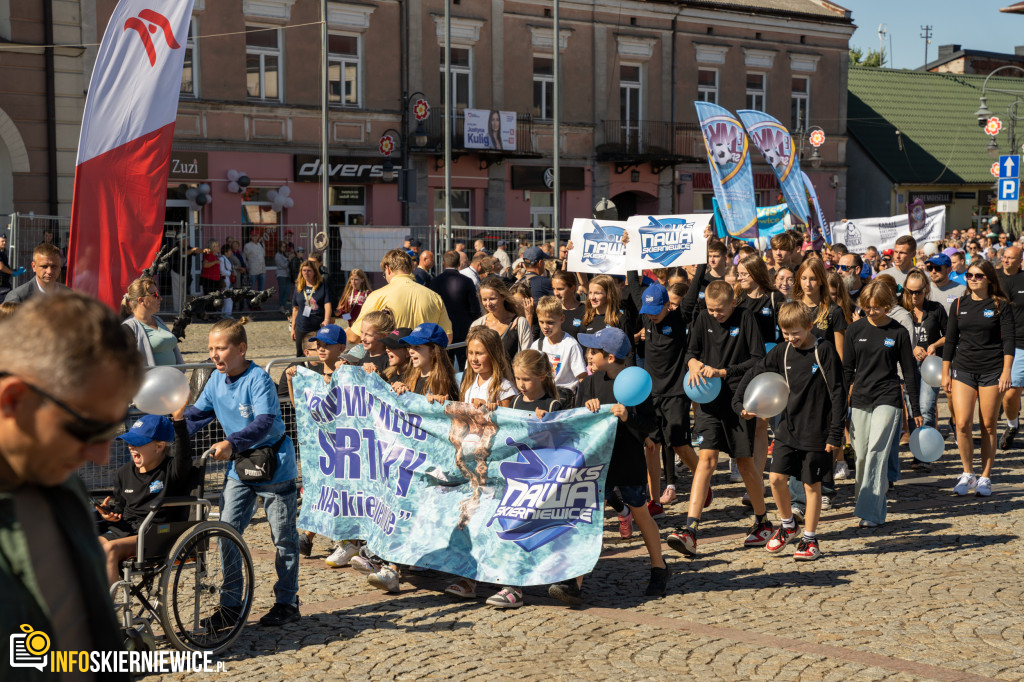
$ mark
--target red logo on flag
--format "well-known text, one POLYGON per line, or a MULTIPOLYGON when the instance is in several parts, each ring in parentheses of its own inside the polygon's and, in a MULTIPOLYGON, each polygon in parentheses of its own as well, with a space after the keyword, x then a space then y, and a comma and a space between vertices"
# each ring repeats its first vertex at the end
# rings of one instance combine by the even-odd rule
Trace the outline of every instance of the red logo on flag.
POLYGON ((132 29, 138 33, 146 51, 151 66, 155 66, 156 60, 156 51, 154 43, 149 34, 155 34, 158 28, 162 30, 164 38, 169 48, 179 50, 180 46, 175 39, 169 22, 165 16, 149 9, 145 9, 140 12, 138 17, 131 17, 125 22, 124 30, 132 29))

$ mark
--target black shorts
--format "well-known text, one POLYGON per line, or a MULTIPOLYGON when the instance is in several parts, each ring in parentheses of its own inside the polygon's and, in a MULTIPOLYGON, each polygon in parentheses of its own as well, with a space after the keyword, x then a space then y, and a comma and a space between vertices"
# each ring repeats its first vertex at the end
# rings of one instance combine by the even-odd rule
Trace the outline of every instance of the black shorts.
POLYGON ((832 472, 833 456, 824 451, 809 451, 796 449, 776 441, 774 445, 770 469, 771 473, 796 477, 803 483, 810 485, 822 482, 828 472, 832 472))
POLYGON ((753 457, 753 442, 756 424, 754 419, 749 420, 743 419, 737 415, 721 417, 709 414, 698 407, 696 418, 695 432, 701 439, 700 450, 715 450, 728 453, 733 459, 753 457))
POLYGON ((968 386, 973 389, 977 389, 981 387, 989 387, 998 385, 1001 371, 978 373, 955 369, 952 372, 952 379, 960 382, 968 386))
MULTIPOLYGON (((620 497, 627 506, 635 508, 645 506, 648 502, 648 485, 639 486, 635 485, 621 485, 616 487, 620 497)), ((611 494, 612 490, 610 487, 606 496, 607 497, 611 494)))
POLYGON ((685 394, 676 396, 654 396, 652 399, 657 419, 657 425, 651 436, 651 440, 657 443, 671 447, 679 447, 691 445, 690 400, 685 394))
POLYGON ((100 521, 98 528, 98 535, 105 537, 109 540, 116 540, 138 534, 128 521, 121 520, 121 521, 112 522, 104 521, 100 521))

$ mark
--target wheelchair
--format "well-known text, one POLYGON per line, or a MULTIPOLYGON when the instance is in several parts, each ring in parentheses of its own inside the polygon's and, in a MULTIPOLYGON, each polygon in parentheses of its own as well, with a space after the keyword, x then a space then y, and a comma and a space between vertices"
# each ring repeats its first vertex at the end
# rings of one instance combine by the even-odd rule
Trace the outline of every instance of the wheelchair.
POLYGON ((217 653, 223 651, 241 634, 251 609, 254 591, 254 575, 251 554, 242 536, 228 524, 207 518, 212 503, 203 497, 205 469, 210 452, 206 451, 193 473, 192 495, 187 497, 167 497, 151 504, 138 532, 136 556, 121 563, 122 577, 110 590, 127 651, 153 651, 157 647, 152 623, 158 622, 169 643, 178 650, 217 653), (173 508, 188 509, 187 520, 156 521, 158 512, 173 508), (224 609, 220 607, 222 595, 227 595, 236 608, 224 609))

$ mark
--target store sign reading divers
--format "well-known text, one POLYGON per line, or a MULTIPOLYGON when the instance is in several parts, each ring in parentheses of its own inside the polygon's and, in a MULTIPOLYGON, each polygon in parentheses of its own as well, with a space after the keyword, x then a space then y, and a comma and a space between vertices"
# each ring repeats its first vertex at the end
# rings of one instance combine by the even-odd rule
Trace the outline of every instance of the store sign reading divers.
MULTIPOLYGON (((383 182, 383 165, 384 159, 380 157, 347 157, 331 156, 329 163, 329 175, 331 183, 378 183, 383 182)), ((307 154, 295 154, 294 159, 294 178, 296 182, 307 182, 311 183, 320 182, 321 174, 321 161, 319 156, 307 154)), ((395 171, 400 170, 396 164, 395 171)))

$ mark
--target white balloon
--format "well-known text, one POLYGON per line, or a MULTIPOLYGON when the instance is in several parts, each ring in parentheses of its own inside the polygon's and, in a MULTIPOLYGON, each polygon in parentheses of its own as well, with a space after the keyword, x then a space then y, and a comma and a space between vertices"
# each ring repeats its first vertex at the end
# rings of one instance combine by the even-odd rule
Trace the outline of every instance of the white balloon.
POLYGON ((213 200, 212 193, 208 193, 204 195, 206 198, 205 204, 207 205, 211 204, 213 200))
POLYGON ((278 193, 280 196, 287 197, 291 194, 291 190, 290 186, 285 185, 278 188, 278 193))
POLYGON ((937 252, 937 246, 933 241, 932 243, 928 243, 923 246, 922 250, 926 256, 934 256, 937 252))
POLYGON ((194 200, 199 193, 198 189, 194 188, 189 188, 186 192, 186 198, 189 200, 194 200))
POLYGON ((942 360, 939 356, 934 355, 926 357, 922 362, 920 369, 922 380, 930 386, 935 387, 941 386, 942 372, 942 360))
POLYGON ((945 447, 945 442, 940 432, 933 427, 923 426, 914 430, 910 436, 910 450, 916 459, 924 462, 931 463, 941 458, 945 447))
POLYGON ((238 193, 241 189, 236 181, 229 181, 227 187, 229 192, 234 193, 238 193))
POLYGON ((293 207, 294 205, 294 199, 290 197, 286 197, 284 200, 284 207, 289 209, 293 207))
POLYGON ((267 191, 267 198, 272 202, 276 200, 278 196, 278 191, 273 189, 267 191))
POLYGON ((744 393, 743 404, 744 410, 763 418, 770 418, 776 416, 786 409, 789 396, 789 388, 784 377, 777 373, 767 372, 757 376, 749 383, 744 393))
POLYGON ((205 183, 201 183, 198 187, 199 192, 203 194, 209 194, 211 189, 209 184, 205 183))
POLYGON ((280 213, 283 209, 283 200, 280 196, 272 203, 272 210, 277 213, 280 213))
POLYGON ((232 170, 228 170, 226 176, 229 181, 234 182, 241 176, 240 172, 234 169, 230 169, 232 170))
POLYGON ((154 367, 147 372, 140 388, 133 401, 138 410, 151 414, 165 415, 174 412, 185 404, 189 396, 189 385, 184 373, 172 367, 154 367))

